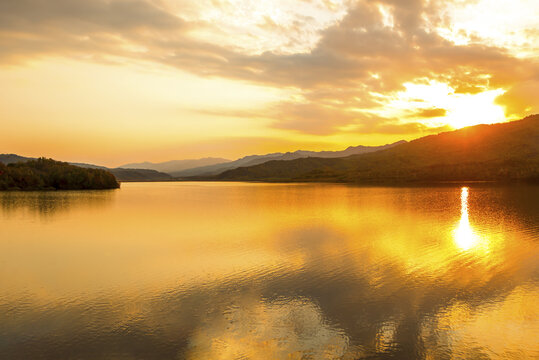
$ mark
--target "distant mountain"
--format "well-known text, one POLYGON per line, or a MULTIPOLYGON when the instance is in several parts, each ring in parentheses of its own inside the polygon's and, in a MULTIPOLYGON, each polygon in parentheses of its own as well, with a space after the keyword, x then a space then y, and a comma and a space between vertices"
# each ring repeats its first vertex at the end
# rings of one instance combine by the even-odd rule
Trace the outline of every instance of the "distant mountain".
POLYGON ((304 158, 287 161, 271 161, 258 165, 228 170, 216 176, 198 177, 205 180, 283 181, 356 182, 383 182, 480 181, 539 181, 539 115, 534 115, 518 121, 489 125, 478 125, 436 135, 428 136, 381 151, 339 158, 304 158))
POLYGON ((126 164, 119 166, 119 168, 140 169, 150 169, 166 173, 171 173, 178 172, 183 170, 197 167, 208 166, 229 162, 230 160, 222 158, 216 158, 208 157, 206 158, 196 159, 176 160, 164 162, 156 163, 147 162, 126 164))
MULTIPOLYGON (((143 169, 138 169, 108 168, 101 166, 91 164, 79 163, 70 163, 69 164, 84 168, 106 170, 112 173, 118 181, 165 181, 174 179, 170 175, 153 170, 143 169)), ((14 154, 0 154, 0 163, 6 164, 24 162, 32 160, 36 160, 36 158, 25 157, 14 154)))
POLYGON ((117 168, 107 169, 120 181, 127 182, 134 181, 132 182, 145 181, 168 181, 174 179, 168 174, 148 169, 131 169, 117 168))
POLYGON ((202 176, 207 176, 216 175, 225 171, 241 167, 252 166, 274 160, 290 160, 309 157, 332 158, 344 157, 352 155, 374 152, 387 149, 407 142, 403 140, 398 142, 381 146, 351 146, 344 150, 340 151, 320 151, 320 152, 300 150, 294 152, 278 153, 274 153, 263 155, 252 155, 243 157, 237 160, 219 164, 194 168, 176 172, 169 173, 175 177, 202 176))

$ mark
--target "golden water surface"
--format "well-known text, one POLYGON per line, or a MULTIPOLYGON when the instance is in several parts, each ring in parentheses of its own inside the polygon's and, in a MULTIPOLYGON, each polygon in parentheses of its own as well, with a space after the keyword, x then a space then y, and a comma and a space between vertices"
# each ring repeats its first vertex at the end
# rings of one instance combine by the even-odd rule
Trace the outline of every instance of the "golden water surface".
POLYGON ((171 183, 123 183, 121 190, 76 192, 0 192, 0 359, 363 359, 539 359, 539 187, 451 186, 423 188, 391 188, 320 184, 171 183))

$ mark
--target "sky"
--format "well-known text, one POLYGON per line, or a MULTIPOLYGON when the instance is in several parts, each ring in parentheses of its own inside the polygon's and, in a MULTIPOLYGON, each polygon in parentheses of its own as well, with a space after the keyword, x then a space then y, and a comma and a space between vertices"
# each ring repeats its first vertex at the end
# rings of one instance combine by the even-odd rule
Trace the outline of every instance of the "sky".
POLYGON ((341 150, 349 146, 386 144, 403 139, 407 140, 475 124, 516 120, 539 111, 539 1, 531 0, 199 0, 1 0, 0 5, 0 152, 114 166, 130 162, 219 157, 234 159, 245 155, 298 150, 341 150))

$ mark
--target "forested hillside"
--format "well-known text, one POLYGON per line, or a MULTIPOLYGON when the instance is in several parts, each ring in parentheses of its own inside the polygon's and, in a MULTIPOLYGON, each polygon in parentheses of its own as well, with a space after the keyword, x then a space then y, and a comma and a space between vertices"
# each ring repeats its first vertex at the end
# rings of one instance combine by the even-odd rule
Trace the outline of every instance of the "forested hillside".
POLYGON ((102 169, 98 169, 84 168, 57 161, 51 159, 39 158, 39 159, 22 162, 16 162, 6 165, 0 162, 0 190, 71 190, 94 189, 110 189, 119 188, 119 184, 114 175, 107 171, 102 169))
POLYGON ((287 161, 271 161, 260 165, 240 168, 224 172, 213 179, 220 180, 279 181, 320 181, 353 182, 474 181, 539 181, 539 114, 518 121, 489 125, 479 125, 441 134, 428 136, 378 152, 335 159, 310 158, 287 161))

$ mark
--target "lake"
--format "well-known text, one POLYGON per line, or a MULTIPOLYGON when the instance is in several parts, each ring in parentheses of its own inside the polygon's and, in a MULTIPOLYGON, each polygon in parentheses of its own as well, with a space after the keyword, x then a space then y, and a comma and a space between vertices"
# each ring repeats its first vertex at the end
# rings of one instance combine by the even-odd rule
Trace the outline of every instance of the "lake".
POLYGON ((435 187, 366 187, 326 184, 284 184, 167 182, 163 183, 123 183, 121 190, 72 192, 0 192, 0 359, 455 359, 539 359, 539 187, 523 186, 450 185, 435 187))

